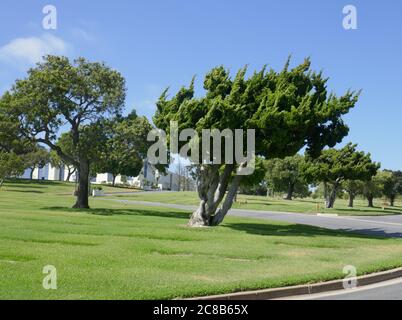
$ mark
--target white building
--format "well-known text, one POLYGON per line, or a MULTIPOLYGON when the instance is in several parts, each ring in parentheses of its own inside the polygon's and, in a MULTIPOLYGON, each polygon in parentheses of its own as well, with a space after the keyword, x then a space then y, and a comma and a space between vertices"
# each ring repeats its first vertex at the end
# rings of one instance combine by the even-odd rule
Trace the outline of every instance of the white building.
MULTIPOLYGON (((144 166, 139 175, 140 176, 135 177, 117 176, 115 183, 119 185, 125 185, 146 190, 164 190, 179 191, 180 188, 183 189, 182 182, 178 174, 168 171, 164 174, 160 173, 156 168, 147 162, 144 162, 144 166)), ((42 168, 37 168, 33 171, 32 178, 34 180, 63 181, 67 181, 69 170, 63 166, 60 168, 51 166, 53 165, 49 164, 42 168)), ((109 173, 101 173, 91 180, 92 183, 99 184, 113 184, 113 175, 109 173)), ((27 169, 23 175, 19 178, 27 179, 31 179, 31 170, 27 169)), ((77 173, 75 172, 69 179, 70 182, 75 182, 77 178, 77 173)), ((191 190, 195 190, 195 185, 193 181, 187 189, 191 190)))
MULTIPOLYGON (((35 168, 32 174, 32 179, 35 180, 39 180, 60 181, 67 181, 68 175, 68 169, 63 166, 61 168, 55 167, 54 168, 51 164, 47 164, 46 166, 42 168, 35 168)), ((30 179, 31 175, 31 169, 26 169, 24 173, 20 178, 25 179, 30 179)), ((76 173, 73 173, 68 181, 72 182, 76 181, 76 177, 77 179, 76 173)))
MULTIPOLYGON (((141 189, 148 190, 155 189, 164 190, 179 191, 179 186, 180 184, 178 175, 169 171, 165 175, 161 173, 154 167, 147 162, 144 162, 144 166, 139 175, 140 176, 135 177, 117 176, 115 183, 118 184, 124 184, 141 189)), ((103 173, 101 174, 97 174, 95 183, 100 184, 113 184, 113 175, 109 173, 103 173)))

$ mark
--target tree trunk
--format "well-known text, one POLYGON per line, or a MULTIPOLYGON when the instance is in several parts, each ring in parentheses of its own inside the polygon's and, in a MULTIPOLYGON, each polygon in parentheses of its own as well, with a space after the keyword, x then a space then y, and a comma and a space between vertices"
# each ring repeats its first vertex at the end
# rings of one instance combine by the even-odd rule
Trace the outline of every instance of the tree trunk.
POLYGON ((326 207, 327 209, 331 209, 334 208, 334 204, 336 199, 337 189, 338 191, 338 185, 336 184, 334 184, 333 189, 329 192, 327 191, 326 207))
POLYGON ((373 204, 374 197, 370 195, 371 196, 367 196, 368 203, 368 207, 373 208, 374 206, 374 202, 373 204))
POLYGON ((222 223, 222 222, 229 211, 233 204, 234 199, 238 191, 238 190, 242 176, 237 175, 233 180, 225 199, 225 200, 221 207, 214 216, 211 216, 210 221, 210 226, 216 226, 222 223))
POLYGON ((349 202, 348 206, 349 208, 353 208, 354 206, 354 199, 355 197, 353 193, 349 193, 349 202))
POLYGON ((115 183, 117 176, 113 174, 113 179, 112 186, 115 187, 115 183))
POLYGON ((89 209, 89 203, 88 199, 89 195, 89 165, 88 161, 82 160, 84 161, 80 161, 80 164, 78 170, 78 174, 79 184, 77 192, 77 199, 76 203, 73 207, 73 208, 80 209, 89 209))
POLYGON ((291 200, 293 199, 293 195, 295 187, 295 184, 293 183, 289 183, 289 185, 287 195, 285 199, 286 200, 292 201, 291 200))
POLYGON ((66 180, 68 182, 70 182, 71 176, 76 172, 76 168, 70 169, 72 168, 68 168, 68 172, 66 180))
POLYGON ((29 168, 31 169, 30 176, 30 180, 33 180, 33 175, 35 168, 34 166, 33 168, 29 168))
POLYGON ((393 207, 394 207, 396 195, 395 197, 394 195, 390 197, 390 206, 393 207))
POLYGON ((199 195, 200 201, 199 207, 197 209, 192 215, 188 224, 188 226, 195 227, 199 227, 210 226, 212 216, 215 215, 217 209, 225 196, 231 175, 235 168, 235 165, 226 165, 222 174, 219 174, 220 165, 208 165, 202 167, 199 171, 197 190, 199 195))
POLYGON ((1 189, 4 183, 4 179, 0 179, 0 187, 1 189))

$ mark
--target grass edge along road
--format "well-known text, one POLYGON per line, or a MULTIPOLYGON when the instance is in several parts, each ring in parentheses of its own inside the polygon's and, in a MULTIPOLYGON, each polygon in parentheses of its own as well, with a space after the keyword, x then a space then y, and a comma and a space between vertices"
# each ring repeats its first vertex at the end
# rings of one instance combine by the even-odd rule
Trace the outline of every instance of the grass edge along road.
POLYGON ((342 271, 345 265, 355 265, 359 275, 402 266, 402 240, 376 238, 313 227, 245 218, 228 217, 221 227, 194 229, 185 227, 190 212, 161 208, 152 208, 91 200, 92 210, 78 211, 71 209, 73 184, 47 182, 33 183, 9 183, 0 193, 0 299, 167 299, 208 295, 248 290, 288 286, 344 278, 342 271), (47 265, 54 265, 57 270, 57 290, 45 290, 42 286, 44 275, 41 270, 47 265))
MULTIPOLYGON (((337 199, 334 209, 326 209, 322 199, 314 199, 310 198, 304 199, 295 199, 291 201, 275 198, 269 198, 261 196, 245 195, 239 194, 237 201, 233 205, 233 209, 252 210, 276 212, 281 212, 315 214, 320 213, 335 214, 349 216, 365 216, 388 215, 393 215, 402 214, 402 205, 398 200, 395 207, 385 207, 383 211, 382 206, 383 201, 380 198, 375 200, 376 207, 372 208, 367 207, 367 201, 360 199, 355 199, 355 208, 347 208, 348 201, 343 199, 337 199)), ((114 198, 122 200, 143 201, 165 203, 187 205, 198 205, 199 200, 195 192, 142 192, 137 194, 135 193, 128 195, 113 195, 114 198)))

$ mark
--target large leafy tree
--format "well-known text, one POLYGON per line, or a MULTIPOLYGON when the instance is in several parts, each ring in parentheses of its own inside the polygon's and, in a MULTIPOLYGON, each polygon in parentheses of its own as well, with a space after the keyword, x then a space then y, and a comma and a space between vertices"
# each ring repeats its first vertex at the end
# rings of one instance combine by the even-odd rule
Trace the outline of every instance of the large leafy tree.
POLYGON ((143 163, 146 157, 150 144, 147 140, 148 133, 152 130, 152 126, 145 117, 139 117, 133 112, 125 118, 120 118, 109 124, 108 130, 106 131, 107 139, 106 143, 102 149, 101 157, 94 165, 95 172, 105 172, 113 174, 113 187, 115 184, 115 180, 118 175, 133 176, 138 176, 143 167, 143 163))
POLYGON ((95 149, 99 144, 99 131, 102 121, 120 114, 125 100, 125 81, 121 74, 102 63, 93 63, 81 58, 71 62, 67 57, 47 56, 44 61, 28 71, 27 78, 17 81, 7 95, 11 96, 11 100, 7 107, 7 111, 10 115, 18 117, 19 133, 35 142, 44 144, 57 153, 59 157, 71 163, 78 169, 79 183, 75 208, 88 208, 89 175, 91 162, 96 160, 97 156, 95 149), (62 128, 66 128, 70 135, 77 154, 75 159, 56 144, 58 133, 62 128))
POLYGON ((391 207, 392 206, 394 206, 396 198, 398 195, 402 194, 402 171, 388 171, 391 175, 391 177, 385 181, 384 186, 384 195, 389 199, 391 207))
POLYGON ((324 191, 327 208, 333 208, 336 198, 336 196, 342 186, 342 183, 348 180, 356 180, 369 181, 376 173, 380 166, 379 164, 372 161, 370 155, 356 150, 357 146, 350 143, 341 149, 329 149, 322 151, 320 156, 307 162, 304 171, 305 177, 312 182, 322 182, 324 185, 324 191))
MULTIPOLYGON (((246 78, 247 68, 241 69, 233 79, 223 66, 212 69, 206 76, 204 83, 205 95, 197 98, 194 93, 194 79, 189 87, 182 87, 177 94, 169 99, 165 90, 157 104, 157 111, 154 117, 154 122, 157 127, 168 132, 170 128, 170 121, 178 121, 178 130, 193 128, 201 137, 203 129, 217 129, 221 131, 227 129, 254 129, 256 137, 256 155, 268 159, 292 156, 306 146, 309 153, 317 154, 326 146, 333 147, 347 135, 348 129, 341 118, 357 103, 358 95, 351 91, 340 97, 327 92, 327 80, 319 73, 312 71, 310 67, 310 60, 306 59, 304 63, 291 69, 288 61, 282 71, 278 72, 264 68, 246 78)), ((199 167, 198 190, 200 204, 197 210, 193 213, 189 223, 190 226, 212 226, 220 224, 231 207, 243 176, 237 174, 240 164, 204 164, 199 167)), ((222 147, 222 159, 227 158, 226 150, 222 147)))
POLYGON ((285 200, 292 200, 295 192, 302 190, 308 189, 307 183, 303 177, 304 157, 298 154, 292 157, 287 157, 283 159, 272 159, 267 161, 266 166, 267 170, 266 175, 267 182, 270 187, 276 192, 286 192, 285 200))

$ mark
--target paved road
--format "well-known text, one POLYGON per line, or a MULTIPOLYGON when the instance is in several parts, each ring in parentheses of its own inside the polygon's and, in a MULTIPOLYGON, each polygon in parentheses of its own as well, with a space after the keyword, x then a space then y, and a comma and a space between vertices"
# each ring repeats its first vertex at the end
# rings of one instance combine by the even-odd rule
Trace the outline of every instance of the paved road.
POLYGON ((327 293, 318 294, 293 297, 287 298, 282 300, 402 300, 402 278, 393 280, 349 290, 336 291, 327 293))
MULTIPOLYGON (((336 230, 340 230, 359 233, 369 235, 402 238, 402 215, 388 216, 365 217, 327 216, 320 216, 304 214, 247 210, 233 209, 228 213, 233 216, 254 218, 271 220, 308 225, 336 230)), ((192 211, 197 207, 193 206, 142 201, 125 200, 108 198, 97 198, 104 200, 118 202, 127 204, 169 208, 192 211)))

